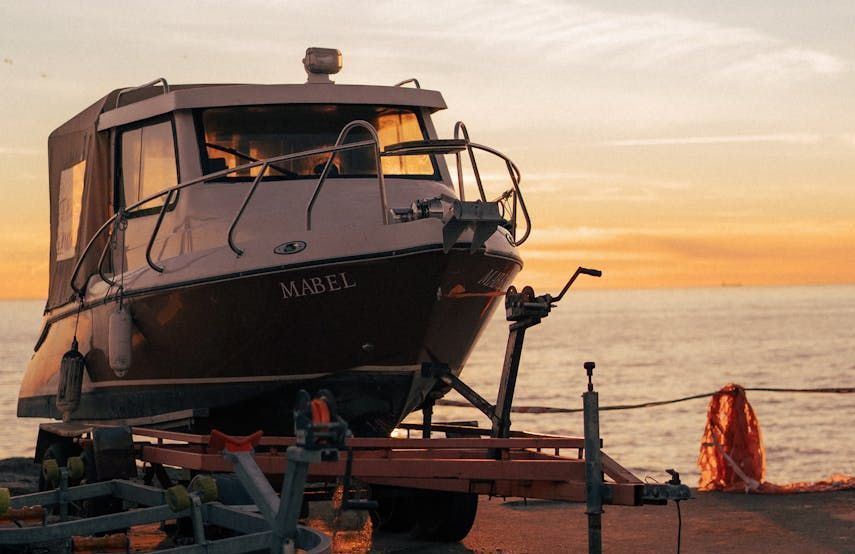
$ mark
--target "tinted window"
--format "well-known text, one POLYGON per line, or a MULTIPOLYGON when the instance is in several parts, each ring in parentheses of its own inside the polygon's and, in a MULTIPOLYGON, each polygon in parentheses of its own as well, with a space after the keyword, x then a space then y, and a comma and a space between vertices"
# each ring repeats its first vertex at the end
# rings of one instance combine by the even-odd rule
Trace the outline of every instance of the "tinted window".
MULTIPOLYGON (((124 205, 129 206, 144 198, 177 184, 177 175, 174 142, 171 122, 167 121, 160 123, 122 132, 120 144, 121 152, 122 189, 124 194, 124 205)), ((163 205, 163 197, 144 204, 141 208, 149 208, 163 205)))
MULTIPOLYGON (((344 126, 357 119, 371 123, 377 130, 381 148, 394 143, 423 139, 424 135, 418 115, 413 110, 375 106, 353 105, 273 105, 269 106, 249 106, 205 109, 201 113, 202 133, 206 148, 203 163, 207 172, 231 168, 253 161, 333 145, 344 126)), ((330 176, 366 176, 377 175, 372 148, 361 148, 339 153, 335 159, 336 169, 330 176)), ((426 155, 381 158, 385 175, 414 175, 438 179, 433 161, 426 155)), ((266 175, 294 177, 305 177, 318 175, 330 154, 323 154, 300 159, 278 163, 270 168, 266 175)), ((357 128, 348 136, 347 143, 371 138, 367 131, 357 128)), ((258 175, 258 167, 231 175, 244 178, 258 175)))

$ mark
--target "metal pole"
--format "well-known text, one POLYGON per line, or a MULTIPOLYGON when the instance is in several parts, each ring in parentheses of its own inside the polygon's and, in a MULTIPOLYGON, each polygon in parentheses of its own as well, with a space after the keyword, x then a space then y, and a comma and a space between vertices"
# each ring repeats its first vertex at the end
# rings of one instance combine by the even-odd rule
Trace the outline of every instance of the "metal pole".
POLYGON ((587 361, 584 365, 588 376, 588 390, 583 395, 585 459, 586 475, 586 513, 588 517, 588 554, 602 554, 602 528, 601 528, 603 479, 600 449, 600 441, 598 403, 598 393, 594 391, 591 379, 595 364, 587 361))
POLYGON ((289 446, 286 451, 288 463, 280 497, 280 503, 275 518, 270 554, 281 554, 293 548, 297 538, 297 522, 300 513, 308 470, 310 462, 320 462, 320 451, 310 451, 300 446, 289 446))
POLYGON ((511 422, 510 417, 519 367, 526 329, 532 324, 527 320, 511 323, 508 339, 499 390, 496 404, 491 436, 495 438, 508 438, 511 422))
POLYGON ((435 400, 433 396, 429 396, 424 402, 422 410, 423 414, 422 433, 423 438, 431 438, 431 430, 433 411, 435 400))

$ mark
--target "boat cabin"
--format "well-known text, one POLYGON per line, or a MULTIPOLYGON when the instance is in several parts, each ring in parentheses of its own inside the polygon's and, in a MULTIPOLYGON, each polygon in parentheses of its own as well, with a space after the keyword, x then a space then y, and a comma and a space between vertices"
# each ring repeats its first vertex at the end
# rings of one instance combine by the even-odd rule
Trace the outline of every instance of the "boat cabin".
MULTIPOLYGON (((146 262, 140 248, 162 212, 174 210, 179 195, 195 194, 189 190, 164 194, 178 184, 204 179, 212 185, 253 181, 263 172, 260 180, 317 180, 331 154, 323 149, 334 146, 343 128, 353 121, 364 121, 375 129, 381 152, 388 145, 437 138, 430 115, 446 106, 440 93, 404 83, 394 86, 343 85, 334 83, 327 75, 336 72, 335 62, 324 65, 323 52, 309 50, 305 62, 309 78, 305 84, 267 85, 243 84, 204 84, 171 86, 162 78, 142 86, 115 90, 54 131, 49 138, 51 220, 50 285, 47 309, 71 302, 87 277, 99 273, 98 256, 109 236, 98 229, 121 209, 129 227, 126 240, 137 242, 128 246, 126 259, 119 262, 129 270, 146 262), (252 162, 314 150, 318 153, 265 165, 252 162), (88 245, 93 251, 80 260, 88 245)), ((449 187, 448 171, 441 156, 421 155, 382 157, 382 174, 388 179, 430 180, 449 187)), ((338 151, 327 172, 326 179, 377 179, 376 161, 371 147, 338 151)), ((364 142, 372 137, 364 126, 352 129, 345 142, 364 142)), ((198 213, 187 216, 204 218, 209 205, 201 201, 198 213)), ((221 198, 213 203, 223 205, 228 200, 221 198)))

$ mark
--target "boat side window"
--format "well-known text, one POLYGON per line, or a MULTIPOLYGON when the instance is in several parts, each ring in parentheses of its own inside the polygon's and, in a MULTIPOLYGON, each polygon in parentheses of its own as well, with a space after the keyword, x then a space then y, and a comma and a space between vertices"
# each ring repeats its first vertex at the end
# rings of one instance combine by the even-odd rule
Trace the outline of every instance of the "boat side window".
MULTIPOLYGON (((120 189, 123 199, 122 205, 130 206, 151 195, 176 185, 178 180, 172 121, 163 121, 158 123, 125 130, 121 134, 119 142, 121 165, 119 169, 120 181, 120 189)), ((163 205, 164 197, 150 200, 133 211, 140 215, 151 213, 163 205)))

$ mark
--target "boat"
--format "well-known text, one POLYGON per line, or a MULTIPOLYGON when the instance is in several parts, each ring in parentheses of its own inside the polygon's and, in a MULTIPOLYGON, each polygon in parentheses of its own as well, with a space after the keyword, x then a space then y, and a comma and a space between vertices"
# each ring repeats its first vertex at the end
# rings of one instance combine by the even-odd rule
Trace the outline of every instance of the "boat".
POLYGON ((425 367, 440 364, 458 376, 485 325, 523 263, 517 248, 528 238, 531 224, 519 186, 520 169, 500 151, 471 141, 465 124, 457 123, 452 138, 439 139, 431 115, 447 107, 441 94, 412 79, 390 86, 336 84, 331 78, 343 67, 340 51, 310 47, 303 60, 308 80, 300 84, 170 84, 164 79, 111 92, 55 130, 49 137, 50 235, 50 283, 41 332, 21 383, 17 416, 59 419, 69 423, 167 421, 171 414, 190 414, 184 423, 195 431, 216 428, 229 433, 291 433, 293 401, 299 389, 332 391, 341 413, 356 436, 385 436, 410 413, 449 390, 425 367), (506 189, 490 199, 476 158, 495 156, 508 172, 506 189))

